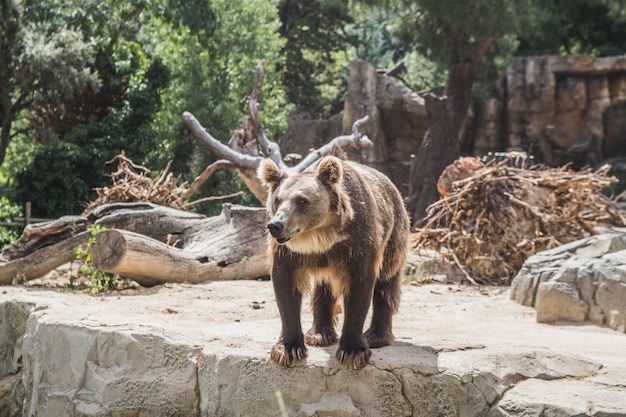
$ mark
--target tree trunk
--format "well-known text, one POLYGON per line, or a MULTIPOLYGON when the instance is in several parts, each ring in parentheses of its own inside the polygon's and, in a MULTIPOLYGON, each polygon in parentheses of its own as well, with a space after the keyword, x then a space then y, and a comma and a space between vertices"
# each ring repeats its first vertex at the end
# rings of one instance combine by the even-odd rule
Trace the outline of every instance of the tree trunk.
POLYGON ((10 95, 3 89, 0 92, 0 165, 1 166, 5 159, 8 146, 11 139, 11 131, 12 123, 15 113, 11 103, 10 95))
POLYGON ((475 69, 469 62, 453 65, 449 70, 449 75, 446 93, 443 97, 436 97, 430 94, 424 97, 429 120, 429 127, 415 159, 412 163, 410 182, 411 186, 407 203, 407 208, 411 217, 413 226, 419 226, 426 214, 427 207, 439 198, 436 186, 437 181, 444 169, 460 155, 460 146, 459 135, 470 105, 472 95, 471 90, 475 75, 475 69))
POLYGON ((452 59, 448 69, 448 79, 444 97, 436 97, 429 94, 424 96, 429 122, 429 127, 414 161, 412 163, 410 178, 410 190, 406 203, 413 227, 421 226, 428 206, 437 201, 439 197, 436 186, 437 181, 445 168, 460 156, 460 133, 472 99, 472 88, 475 78, 477 68, 482 58, 497 38, 498 34, 493 34, 477 43, 469 60, 465 62, 454 61, 461 55, 456 48, 459 43, 453 43, 450 55, 452 59))

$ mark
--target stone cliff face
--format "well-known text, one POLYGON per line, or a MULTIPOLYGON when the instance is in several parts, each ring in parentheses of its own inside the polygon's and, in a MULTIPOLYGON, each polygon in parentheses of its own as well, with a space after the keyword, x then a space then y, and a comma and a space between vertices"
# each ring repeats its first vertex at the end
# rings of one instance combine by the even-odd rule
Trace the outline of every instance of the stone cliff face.
MULTIPOLYGON (((464 153, 480 157, 489 153, 516 150, 529 152, 539 162, 554 166, 572 163, 576 167, 587 165, 594 166, 610 158, 626 157, 626 56, 595 58, 588 56, 539 56, 512 59, 504 78, 485 94, 475 96, 460 139, 464 153)), ((374 149, 351 153, 350 157, 375 167, 389 175, 405 196, 409 191, 408 181, 412 155, 417 153, 428 126, 428 119, 423 100, 417 93, 402 85, 395 79, 379 73, 367 62, 357 61, 352 63, 347 96, 342 116, 322 121, 299 119, 290 120, 290 129, 280 143, 286 152, 306 153, 311 148, 325 142, 339 131, 348 134, 354 121, 367 114, 372 120, 361 130, 374 141, 374 149)))
MULTIPOLYGON (((501 100, 503 111, 499 121, 500 127, 501 149, 533 149, 537 159, 550 165, 560 165, 571 162, 575 165, 596 165, 607 158, 626 155, 626 56, 599 58, 587 56, 542 56, 512 59, 505 77, 504 93, 501 100)), ((499 143, 488 143, 480 134, 474 140, 474 155, 493 150, 499 143)), ((480 114, 480 120, 487 116, 480 114)))

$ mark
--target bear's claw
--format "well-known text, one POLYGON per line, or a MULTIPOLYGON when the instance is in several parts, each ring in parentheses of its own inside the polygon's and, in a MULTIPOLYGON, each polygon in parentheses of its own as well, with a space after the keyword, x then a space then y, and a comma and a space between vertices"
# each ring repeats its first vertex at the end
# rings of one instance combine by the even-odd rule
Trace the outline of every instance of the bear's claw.
POLYGON ((299 347, 293 346, 288 348, 287 349, 283 343, 278 343, 274 345, 271 351, 270 356, 273 360, 282 366, 289 366, 294 362, 306 358, 308 354, 306 347, 299 347))
POLYGON ((368 348, 358 348, 360 349, 350 350, 338 349, 336 355, 337 360, 345 367, 349 369, 357 370, 362 368, 368 364, 372 351, 368 348))

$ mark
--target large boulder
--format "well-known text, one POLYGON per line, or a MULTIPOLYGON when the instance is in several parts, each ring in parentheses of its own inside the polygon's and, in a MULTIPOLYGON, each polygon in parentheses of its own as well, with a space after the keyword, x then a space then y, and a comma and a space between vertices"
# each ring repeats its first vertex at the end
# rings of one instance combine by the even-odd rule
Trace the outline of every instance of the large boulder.
POLYGON ((528 259, 511 283, 511 298, 519 303, 536 309, 538 322, 572 321, 577 322, 590 321, 599 325, 607 325, 617 331, 626 332, 626 235, 619 233, 607 233, 575 241, 565 245, 538 253, 528 259))

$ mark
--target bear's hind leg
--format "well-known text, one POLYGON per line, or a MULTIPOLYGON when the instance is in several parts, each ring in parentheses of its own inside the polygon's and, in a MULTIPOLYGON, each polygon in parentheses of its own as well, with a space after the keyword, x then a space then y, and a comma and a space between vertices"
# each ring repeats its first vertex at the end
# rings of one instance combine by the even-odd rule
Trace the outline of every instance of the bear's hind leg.
POLYGON ((377 280, 373 297, 373 309, 372 319, 370 327, 365 334, 369 347, 374 348, 382 347, 392 344, 394 340, 392 329, 392 316, 398 309, 401 290, 401 282, 400 271, 387 280, 377 280))
POLYGON ((317 346, 327 346, 336 342, 337 336, 335 329, 336 318, 334 314, 336 299, 332 292, 330 285, 327 283, 320 283, 315 288, 312 300, 313 317, 314 317, 313 325, 309 331, 305 334, 305 341, 308 345, 317 346))

